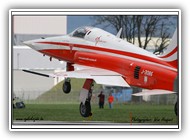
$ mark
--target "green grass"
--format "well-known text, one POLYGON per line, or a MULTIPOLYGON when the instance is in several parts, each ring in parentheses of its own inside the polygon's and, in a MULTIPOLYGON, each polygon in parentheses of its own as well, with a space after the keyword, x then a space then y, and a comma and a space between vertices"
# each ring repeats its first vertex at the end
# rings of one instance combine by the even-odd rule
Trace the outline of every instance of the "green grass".
MULTIPOLYGON (((98 99, 97 97, 102 87, 96 84, 95 85, 93 93, 94 97, 91 101, 92 105, 92 110, 93 116, 88 118, 84 118, 80 116, 79 109, 79 94, 84 82, 84 79, 71 79, 71 83, 72 87, 70 94, 64 94, 62 91, 62 86, 63 82, 59 83, 51 89, 43 94, 33 101, 25 101, 26 105, 26 109, 13 109, 13 120, 32 120, 55 121, 78 122, 89 122, 87 121, 102 122, 102 121, 114 123, 145 123, 168 124, 177 124, 178 118, 176 117, 173 109, 175 105, 160 105, 148 103, 140 103, 134 104, 136 103, 121 104, 115 103, 113 109, 109 109, 107 104, 106 104, 104 109, 99 109, 98 104, 97 106, 98 99)), ((106 102, 107 103, 107 99, 106 102)))
POLYGON ((145 123, 170 124, 177 124, 177 118, 173 110, 173 105, 161 105, 141 104, 114 104, 114 108, 113 109, 109 109, 107 104, 104 109, 100 109, 99 110, 98 105, 94 104, 92 106, 92 110, 93 116, 89 118, 83 118, 79 113, 79 105, 77 104, 26 104, 26 108, 24 109, 14 109, 13 112, 13 120, 34 120, 55 121, 79 122, 90 121, 103 121, 117 123, 132 123, 145 123))
MULTIPOLYGON (((175 115, 174 110, 174 105, 160 105, 148 103, 137 103, 119 104, 115 102, 113 109, 109 109, 107 104, 106 104, 104 109, 99 109, 98 104, 97 106, 98 99, 97 97, 102 87, 96 84, 95 85, 93 93, 94 97, 91 101, 92 105, 92 110, 93 116, 88 118, 84 118, 80 116, 79 109, 79 94, 84 81, 83 79, 72 79, 71 82, 72 88, 70 94, 64 94, 62 91, 62 86, 63 82, 59 83, 51 89, 43 94, 33 101, 25 101, 26 105, 26 109, 13 109, 13 120, 32 120, 55 121, 78 122, 102 122, 102 121, 114 123, 145 123, 168 124, 177 124, 178 119, 175 115)), ((107 103, 107 99, 106 102, 107 103)))

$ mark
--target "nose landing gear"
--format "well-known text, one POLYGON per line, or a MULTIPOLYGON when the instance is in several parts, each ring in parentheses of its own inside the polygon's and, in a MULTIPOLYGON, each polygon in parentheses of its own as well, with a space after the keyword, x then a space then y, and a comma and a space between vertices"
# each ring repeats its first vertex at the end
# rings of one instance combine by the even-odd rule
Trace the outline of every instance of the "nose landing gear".
POLYGON ((94 86, 93 82, 95 82, 91 79, 86 79, 86 80, 80 93, 80 99, 81 103, 80 104, 79 109, 81 116, 86 117, 92 116, 91 109, 91 105, 90 103, 92 95, 93 86, 94 86))
POLYGON ((86 117, 92 116, 91 109, 91 107, 90 102, 86 101, 84 105, 82 101, 79 108, 81 116, 86 117))

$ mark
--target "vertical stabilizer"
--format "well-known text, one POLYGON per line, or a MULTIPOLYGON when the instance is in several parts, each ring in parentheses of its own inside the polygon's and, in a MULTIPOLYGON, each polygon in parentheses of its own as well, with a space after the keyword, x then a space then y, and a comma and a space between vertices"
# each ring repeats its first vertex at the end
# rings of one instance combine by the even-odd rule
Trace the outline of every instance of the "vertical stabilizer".
POLYGON ((167 49, 163 55, 159 56, 161 58, 172 66, 176 68, 178 67, 178 57, 177 59, 178 55, 178 42, 177 33, 177 29, 176 29, 173 36, 171 41, 168 47, 167 48, 167 49))

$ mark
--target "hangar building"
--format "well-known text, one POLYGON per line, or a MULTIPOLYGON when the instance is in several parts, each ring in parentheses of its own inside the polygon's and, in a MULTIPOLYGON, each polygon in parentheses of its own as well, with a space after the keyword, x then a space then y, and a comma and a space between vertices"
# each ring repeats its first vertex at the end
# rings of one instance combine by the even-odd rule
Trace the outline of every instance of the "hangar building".
POLYGON ((12 31, 13 35, 12 42, 13 42, 12 51, 12 80, 13 78, 12 85, 13 93, 18 97, 26 99, 34 99, 41 94, 46 91, 50 89, 55 84, 60 81, 56 80, 58 79, 53 79, 34 75, 23 72, 22 69, 31 69, 35 71, 39 71, 45 73, 53 73, 55 69, 65 69, 65 63, 52 58, 52 61, 48 61, 49 57, 43 55, 38 52, 33 50, 27 46, 23 46, 22 41, 30 40, 35 39, 42 37, 46 37, 53 36, 63 35, 67 33, 67 16, 14 16, 13 19, 12 31))

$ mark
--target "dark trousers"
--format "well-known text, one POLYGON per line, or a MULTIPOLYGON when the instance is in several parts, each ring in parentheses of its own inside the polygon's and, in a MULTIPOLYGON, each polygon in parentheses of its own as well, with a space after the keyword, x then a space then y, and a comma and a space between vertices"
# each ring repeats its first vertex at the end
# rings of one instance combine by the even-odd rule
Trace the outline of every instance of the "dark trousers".
POLYGON ((104 102, 99 102, 99 108, 104 108, 104 102))

